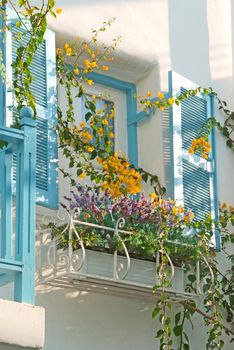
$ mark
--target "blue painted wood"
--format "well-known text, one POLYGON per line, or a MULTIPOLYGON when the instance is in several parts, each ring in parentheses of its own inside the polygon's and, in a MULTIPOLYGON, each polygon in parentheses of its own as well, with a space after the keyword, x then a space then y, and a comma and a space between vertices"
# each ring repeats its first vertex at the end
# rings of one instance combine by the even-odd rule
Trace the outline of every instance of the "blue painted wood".
MULTIPOLYGON (((5 119, 5 107, 4 109, 5 103, 5 85, 1 73, 0 75, 0 126, 3 125, 4 125, 5 119)), ((4 32, 0 30, 0 63, 4 63, 5 61, 5 49, 4 36, 4 32)), ((4 13, 1 13, 0 16, 0 29, 2 29, 4 24, 4 13)), ((3 10, 4 12, 5 8, 1 6, 0 8, 1 12, 3 10)))
POLYGON ((1 155, 1 164, 4 166, 1 170, 2 183, 1 190, 2 201, 1 214, 1 257, 5 259, 12 259, 12 218, 11 220, 12 214, 12 172, 13 156, 12 152, 7 153, 7 151, 1 155))
POLYGON ((1 140, 9 143, 16 144, 20 141, 23 141, 24 139, 24 133, 20 130, 12 128, 4 127, 5 126, 1 127, 0 126, 0 130, 1 140))
POLYGON ((16 228, 15 251, 15 259, 23 263, 23 267, 22 272, 15 274, 15 284, 14 295, 15 301, 31 303, 32 305, 34 302, 34 284, 35 262, 35 214, 36 178, 35 174, 36 156, 36 122, 32 118, 32 112, 28 109, 24 108, 21 112, 21 129, 24 133, 24 142, 21 142, 17 156, 17 168, 16 193, 16 228))
MULTIPOLYGON (((171 182, 172 186, 171 193, 172 197, 185 207, 185 209, 192 209, 195 214, 195 219, 200 220, 204 219, 210 213, 213 219, 218 219, 218 207, 217 186, 215 156, 215 136, 213 131, 209 140, 213 149, 207 161, 201 157, 199 153, 192 155, 188 153, 188 149, 191 145, 192 139, 197 137, 200 131, 207 119, 214 116, 214 107, 212 107, 212 96, 205 96, 201 94, 196 96, 191 96, 179 105, 173 105, 170 111, 171 125, 171 176, 172 174, 171 182)), ((198 85, 173 72, 169 72, 169 93, 173 96, 182 93, 186 90, 196 88, 198 85)), ((216 245, 219 238, 216 237, 216 245)))
MULTIPOLYGON (((214 127, 212 130, 211 136, 212 156, 213 179, 214 193, 214 199, 215 203, 214 207, 215 215, 215 220, 218 221, 219 219, 219 204, 218 206, 219 200, 218 190, 217 175, 217 167, 216 138, 216 131, 214 127)), ((219 251, 221 250, 221 237, 220 232, 219 230, 215 230, 215 242, 216 250, 219 251)), ((211 107, 210 116, 213 117, 215 116, 215 99, 213 95, 212 94, 210 98, 211 100, 211 107)))
MULTIPOLYGON (((137 122, 134 123, 128 126, 128 156, 130 161, 133 165, 137 167, 138 165, 138 141, 137 126, 137 122)), ((130 90, 127 91, 127 102, 128 122, 129 122, 134 119, 137 113, 137 101, 134 97, 136 94, 136 89, 135 87, 130 90)))
MULTIPOLYGON (((57 120, 57 109, 56 72, 55 37, 54 33, 47 29, 44 40, 37 51, 30 68, 33 79, 30 87, 36 101, 37 119, 37 128, 36 143, 37 147, 36 176, 36 191, 37 204, 56 209, 58 208, 58 160, 57 141, 55 127, 57 120)), ((13 38, 19 32, 23 32, 23 29, 15 27, 15 20, 10 13, 9 18, 13 18, 10 22, 11 26, 11 32, 9 32, 7 43, 7 64, 8 76, 14 80, 12 73, 11 62, 16 58, 16 52, 20 45, 26 44, 29 38, 27 34, 23 36, 22 43, 13 38)), ((6 125, 10 126, 18 114, 16 103, 12 97, 12 93, 8 92, 7 100, 9 104, 6 108, 7 121, 6 125)))
MULTIPOLYGON (((91 79, 95 82, 112 88, 120 90, 126 93, 127 103, 127 113, 128 135, 128 156, 131 163, 138 167, 138 147, 137 124, 137 117, 136 119, 137 111, 136 88, 135 84, 131 83, 121 80, 105 75, 99 74, 92 72, 87 75, 91 79)), ((72 69, 72 66, 67 65, 69 69, 72 69)))

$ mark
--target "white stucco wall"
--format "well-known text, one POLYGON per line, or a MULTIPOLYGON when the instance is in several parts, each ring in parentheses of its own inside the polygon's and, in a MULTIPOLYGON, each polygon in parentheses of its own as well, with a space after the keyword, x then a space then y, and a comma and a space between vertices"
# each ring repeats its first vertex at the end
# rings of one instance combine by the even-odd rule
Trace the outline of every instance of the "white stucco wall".
MULTIPOLYGON (((50 27, 56 31, 58 44, 64 43, 67 39, 79 36, 88 39, 91 27, 98 27, 102 21, 114 16, 118 19, 108 32, 103 34, 103 41, 109 42, 114 37, 120 34, 124 38, 116 53, 116 59, 109 74, 124 80, 135 82, 140 95, 151 89, 155 93, 159 90, 167 90, 167 71, 172 69, 203 86, 211 86, 229 103, 230 108, 234 108, 233 95, 233 58, 234 10, 233 1, 228 0, 81 0, 58 0, 56 5, 64 10, 57 20, 49 20, 50 27)), ((72 350, 79 349, 116 350, 121 348, 128 350, 157 349, 154 338, 155 322, 151 320, 152 303, 139 300, 98 294, 55 289, 51 290, 41 289, 37 297, 37 304, 46 307, 46 350, 72 350)), ((138 126, 140 163, 147 169, 158 173, 163 180, 162 125, 159 112, 138 126)), ((233 153, 226 148, 223 138, 218 135, 217 139, 218 181, 219 199, 234 205, 234 188, 233 184, 234 162, 233 153)), ((196 318, 194 331, 188 330, 193 350, 205 348, 205 335, 200 318, 196 318)), ((226 344, 224 350, 231 350, 233 346, 226 344)))
MULTIPOLYGON (((172 69, 203 86, 211 86, 229 103, 230 108, 234 107, 233 98, 233 60, 232 11, 233 3, 229 0, 158 0, 78 1, 69 1, 58 1, 58 6, 63 7, 63 12, 56 21, 51 20, 50 25, 57 33, 58 46, 64 42, 66 38, 80 36, 88 39, 90 26, 97 27, 104 20, 113 16, 117 16, 117 21, 103 37, 104 41, 110 42, 111 38, 120 34, 123 38, 116 53, 116 59, 109 74, 124 80, 136 82, 138 94, 144 94, 147 90, 158 91, 168 91, 167 72, 172 69)), ((40 305, 44 305, 47 310, 47 350, 55 348, 58 341, 66 343, 66 348, 73 350, 78 343, 87 349, 93 349, 94 344, 96 349, 153 349, 157 347, 153 335, 156 324, 151 318, 152 303, 146 303, 136 299, 129 300, 124 298, 95 294, 85 294, 66 291, 55 291, 54 293, 40 294, 37 299, 40 305), (55 340, 53 336, 57 333, 56 322, 58 323, 60 337, 55 340), (59 304, 60 308, 55 307, 59 304)), ((164 173, 163 164, 162 133, 162 122, 160 112, 138 125, 138 129, 140 165, 153 172, 158 173, 162 181, 164 173)), ((234 186, 230 174, 234 172, 233 152, 226 148, 224 140, 218 134, 217 151, 219 200, 234 204, 234 186)), ((203 349, 205 345, 205 335, 200 316, 195 321, 195 330, 188 329, 193 349, 203 349)), ((225 350, 231 349, 231 345, 225 345, 225 350)))
MULTIPOLYGON (((167 76, 168 70, 174 70, 200 85, 205 86, 212 86, 228 103, 230 107, 234 107, 233 96, 233 54, 232 50, 234 25, 233 20, 234 8, 232 0, 156 0, 104 1, 78 1, 74 0, 66 1, 60 0, 56 4, 63 9, 63 13, 56 19, 49 20, 50 27, 56 31, 58 45, 62 44, 69 38, 75 38, 79 36, 87 40, 90 36, 90 27, 98 28, 103 20, 116 16, 116 21, 109 30, 101 35, 100 40, 110 43, 112 38, 121 35, 122 40, 116 52, 116 58, 109 74, 119 78, 137 83, 138 93, 143 95, 149 88, 155 93, 159 90, 167 91, 168 87, 167 76)), ((140 149, 139 156, 143 165, 150 170, 157 170, 159 175, 163 178, 162 160, 161 125, 160 116, 141 123, 138 128, 140 149), (155 160, 153 163, 149 148, 155 153, 155 160)), ((234 196, 234 186, 226 186, 230 180, 229 174, 234 171, 234 164, 231 151, 227 149, 222 138, 218 136, 217 156, 218 160, 218 183, 220 200, 232 203, 234 196)))

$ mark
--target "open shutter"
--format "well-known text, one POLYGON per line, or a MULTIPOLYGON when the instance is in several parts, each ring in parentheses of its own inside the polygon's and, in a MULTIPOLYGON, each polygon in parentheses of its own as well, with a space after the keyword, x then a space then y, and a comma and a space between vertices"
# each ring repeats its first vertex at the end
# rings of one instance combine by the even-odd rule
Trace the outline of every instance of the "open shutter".
MULTIPOLYGON (((31 71, 33 78, 31 86, 31 90, 36 100, 37 115, 36 154, 36 176, 37 204, 44 205, 51 208, 58 208, 57 173, 57 142, 55 129, 57 108, 56 105, 57 100, 56 89, 56 71, 55 36, 52 31, 47 30, 43 42, 37 51, 35 56, 31 65, 31 71)), ((27 43, 29 37, 27 35, 23 37, 22 41, 16 40, 18 33, 24 30, 15 26, 15 20, 10 20, 11 30, 7 33, 6 48, 6 60, 7 76, 11 83, 14 81, 11 65, 16 56, 17 48, 27 43)), ((6 125, 9 126, 13 123, 16 111, 16 104, 13 98, 12 90, 8 86, 6 96, 6 125)))
MULTIPOLYGON (((170 109, 170 124, 171 146, 171 169, 170 190, 172 197, 176 200, 188 210, 193 210, 195 216, 195 220, 203 220, 209 213, 213 219, 217 219, 218 213, 218 206, 216 180, 216 173, 214 135, 214 131, 209 140, 212 146, 212 151, 208 159, 204 159, 198 154, 189 154, 188 149, 191 145, 192 139, 197 138, 199 133, 207 119, 207 118, 214 117, 213 98, 212 96, 196 95, 198 96, 191 96, 180 104, 179 106, 175 105, 170 109)), ((196 88, 198 85, 188 80, 174 72, 169 72, 169 92, 171 96, 177 96, 187 90, 196 88)))

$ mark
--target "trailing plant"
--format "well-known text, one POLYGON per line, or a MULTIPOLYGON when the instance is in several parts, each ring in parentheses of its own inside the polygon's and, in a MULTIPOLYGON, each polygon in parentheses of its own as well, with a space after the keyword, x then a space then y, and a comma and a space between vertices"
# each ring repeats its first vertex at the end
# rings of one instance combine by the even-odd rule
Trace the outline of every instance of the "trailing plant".
MULTIPOLYGON (((153 194, 148 198, 141 194, 137 199, 130 195, 114 198, 107 190, 103 193, 99 188, 83 187, 78 185, 62 205, 68 211, 80 209, 80 221, 102 225, 114 228, 118 218, 124 217, 126 221, 125 229, 132 234, 121 234, 121 238, 124 242, 131 256, 140 259, 155 260, 157 251, 160 257, 158 262, 157 279, 153 291, 157 293, 156 304, 152 314, 153 318, 157 318, 161 324, 161 328, 157 331, 156 336, 160 342, 160 349, 190 349, 189 337, 184 328, 188 322, 192 324, 193 315, 198 313, 202 316, 207 330, 206 349, 222 349, 224 345, 223 332, 233 337, 234 333, 230 326, 233 319, 233 270, 228 269, 226 273, 220 272, 216 253, 210 242, 214 233, 214 229, 219 229, 223 240, 222 250, 226 252, 226 245, 234 240, 227 226, 233 223, 234 209, 223 204, 220 210, 221 214, 220 219, 214 228, 214 223, 209 217, 204 221, 195 221, 192 212, 186 212, 183 207, 177 206, 175 202, 169 199, 164 199, 153 194), (179 301, 182 310, 175 313, 169 291, 172 286, 171 263, 175 266, 183 266, 187 275, 186 292, 195 292, 198 287, 202 289, 201 299, 179 301), (195 272, 198 259, 200 263, 200 271, 202 283, 199 287, 195 272), (175 348, 174 337, 178 338, 179 348, 175 348)), ((105 234, 100 228, 84 227, 78 224, 75 227, 87 249, 112 252, 117 249, 120 253, 124 253, 122 246, 116 237, 110 233, 105 234)), ((64 231, 64 227, 51 224, 52 236, 57 238, 59 248, 67 248, 69 241, 68 232, 64 231)), ((73 249, 78 249, 80 245, 80 239, 72 238, 73 249)), ((228 254, 229 259, 233 264, 233 254, 228 254)))

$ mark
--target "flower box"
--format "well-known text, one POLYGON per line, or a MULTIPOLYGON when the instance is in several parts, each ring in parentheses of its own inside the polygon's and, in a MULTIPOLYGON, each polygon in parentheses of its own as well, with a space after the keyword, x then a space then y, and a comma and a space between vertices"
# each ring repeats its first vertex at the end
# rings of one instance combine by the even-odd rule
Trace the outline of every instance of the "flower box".
MULTIPOLYGON (((99 276, 102 278, 110 279, 114 279, 114 255, 104 252, 90 250, 86 250, 86 257, 82 268, 77 272, 81 275, 97 278, 99 276)), ((153 287, 156 281, 156 266, 155 262, 148 261, 132 258, 131 257, 129 271, 124 279, 125 283, 140 285, 152 286, 153 287)), ((184 290, 184 273, 185 275, 184 269, 179 267, 175 267, 175 275, 172 281, 172 290, 183 292, 184 290)), ((121 281, 127 267, 127 258, 123 256, 118 256, 118 267, 121 269, 118 271, 118 275, 121 281)), ((81 251, 79 251, 78 254, 81 259, 81 251)))

